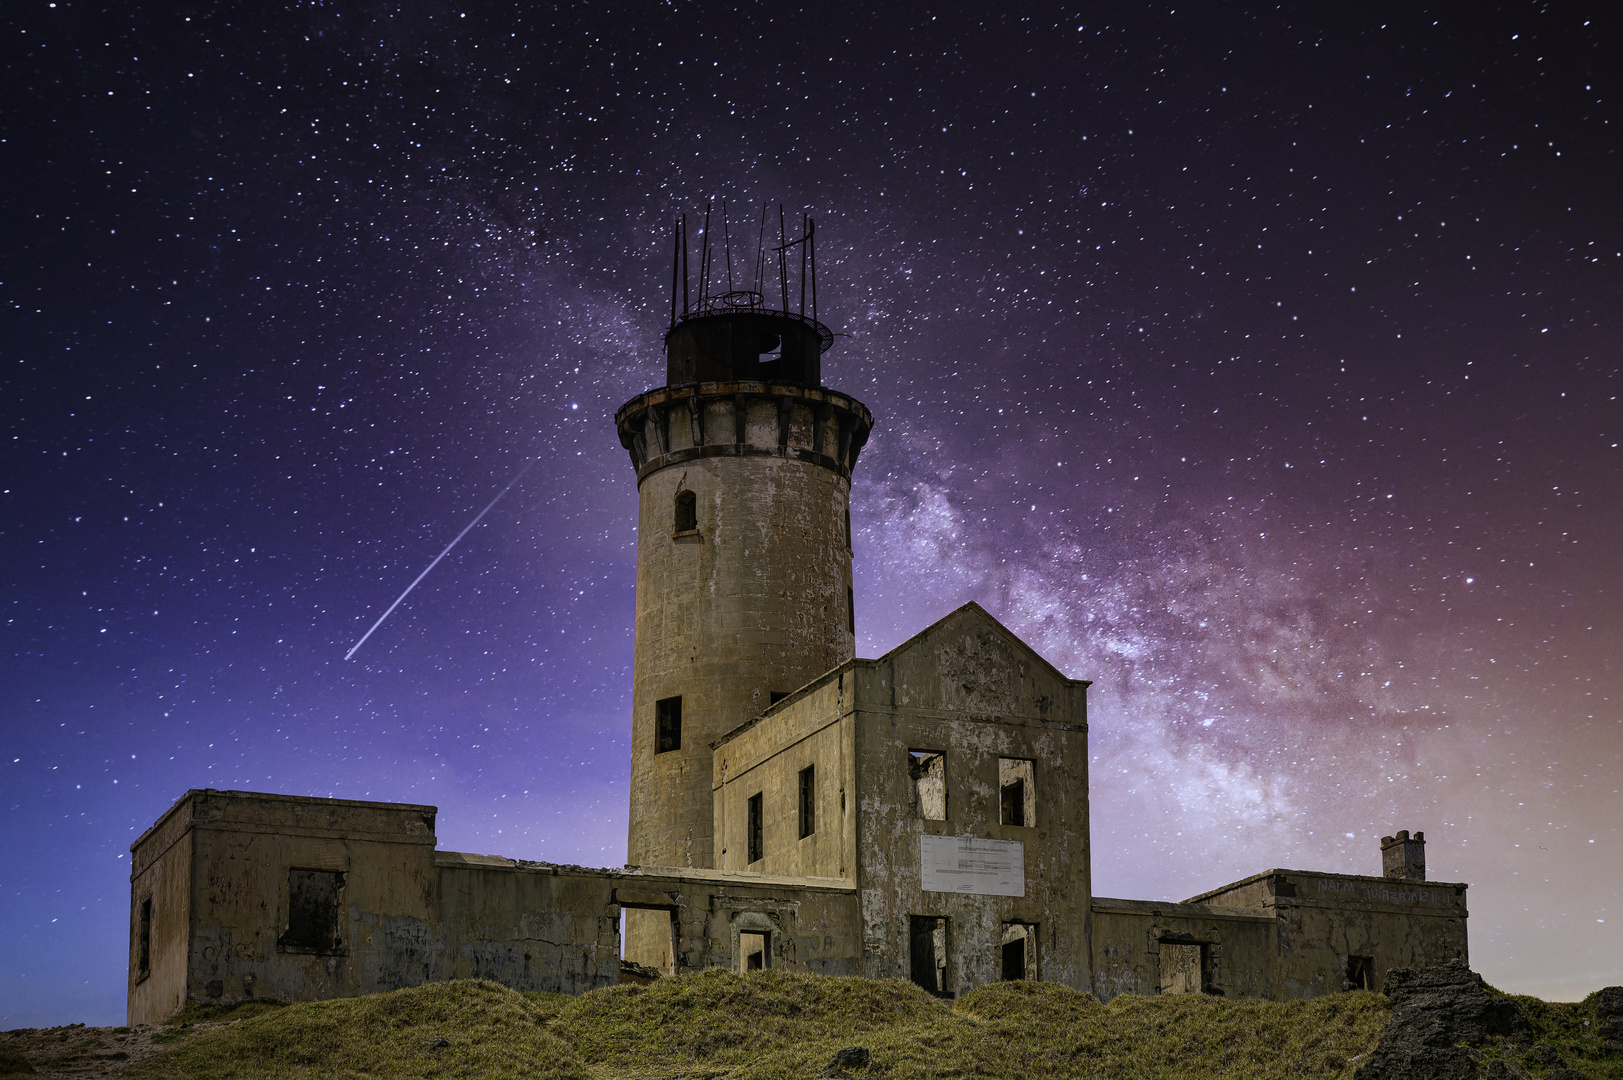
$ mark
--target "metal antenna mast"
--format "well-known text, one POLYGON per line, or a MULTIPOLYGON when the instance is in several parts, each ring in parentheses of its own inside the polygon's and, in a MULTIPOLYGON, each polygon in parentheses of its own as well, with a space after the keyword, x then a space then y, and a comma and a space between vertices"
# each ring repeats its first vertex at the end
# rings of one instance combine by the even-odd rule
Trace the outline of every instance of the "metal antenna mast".
POLYGON ((781 310, 788 312, 787 271, 785 241, 786 243, 786 230, 783 205, 779 204, 780 226, 780 244, 778 250, 778 256, 780 276, 780 286, 782 303, 781 310))
POLYGON ((764 230, 767 217, 768 203, 763 201, 758 233, 757 257, 755 263, 755 275, 754 290, 759 296, 764 288, 764 230))

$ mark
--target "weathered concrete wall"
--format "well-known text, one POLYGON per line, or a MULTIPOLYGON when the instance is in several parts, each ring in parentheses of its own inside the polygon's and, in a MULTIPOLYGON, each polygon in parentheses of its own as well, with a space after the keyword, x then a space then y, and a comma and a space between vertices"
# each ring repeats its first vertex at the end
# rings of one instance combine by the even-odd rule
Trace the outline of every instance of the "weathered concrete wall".
POLYGON ((678 972, 723 966, 738 971, 743 959, 739 938, 741 933, 770 934, 768 966, 831 975, 858 975, 860 944, 857 928, 860 924, 856 892, 849 883, 824 879, 786 878, 763 875, 689 871, 673 868, 645 868, 616 876, 615 900, 623 906, 668 911, 672 923, 678 972))
POLYGON ((443 851, 436 857, 439 876, 439 918, 435 944, 444 956, 434 978, 486 978, 520 990, 577 993, 619 981, 619 913, 612 901, 613 881, 607 873, 443 851))
POLYGON ((1181 904, 1094 897, 1092 904, 1093 991, 1103 1002, 1122 994, 1156 995, 1162 992, 1164 966, 1162 954, 1163 944, 1203 946, 1208 967, 1208 992, 1232 996, 1274 997, 1276 918, 1272 913, 1227 910, 1196 904, 1181 904))
POLYGON ((965 605, 884 657, 855 669, 859 884, 863 916, 865 975, 910 977, 909 916, 947 917, 946 991, 958 994, 1001 977, 1001 943, 1007 923, 1018 922, 1037 927, 1036 977, 1083 989, 1091 987, 1088 939, 1091 923, 1086 710, 1086 682, 1066 678, 976 605, 965 605), (1024 896, 993 896, 924 891, 921 880, 921 839, 925 834, 1020 841, 1024 849, 1024 896), (1000 819, 999 757, 1027 759, 1034 763, 1036 821, 1029 826, 1004 825, 1000 819), (908 762, 913 749, 945 754, 946 816, 944 821, 921 818, 908 762))
POLYGON ((727 869, 793 873, 812 865, 858 882, 862 901, 863 975, 910 977, 912 917, 946 918, 946 990, 955 994, 1002 977, 1002 946, 1009 923, 1035 927, 1035 961, 1027 975, 1088 988, 1089 877, 1085 683, 1066 679, 975 604, 959 609, 879 660, 854 660, 717 741, 714 806, 727 869), (1003 896, 925 891, 921 877, 921 839, 925 834, 1017 841, 1024 847, 1024 896, 1003 896), (909 765, 912 749, 945 754, 947 816, 940 821, 921 818, 909 765), (999 770, 1003 757, 1032 762, 1035 820, 1021 826, 1001 822, 999 770), (799 839, 798 778, 808 763, 839 777, 839 786, 818 784, 819 821, 841 805, 839 833, 799 839), (762 799, 763 859, 748 860, 749 800, 762 799))
POLYGON ((791 692, 853 656, 848 477, 872 420, 863 405, 824 389, 740 382, 648 391, 623 407, 616 419, 639 473, 639 493, 629 861, 635 865, 714 867, 710 742, 769 706, 772 694, 791 692), (681 748, 659 752, 656 742, 656 701, 681 696, 681 748), (677 530, 676 499, 683 491, 695 496, 696 529, 677 530))
POLYGON ((852 665, 847 664, 795 693, 740 730, 731 733, 715 750, 713 803, 720 869, 737 871, 749 870, 771 875, 855 879, 856 830, 854 728, 852 665), (800 837, 800 777, 806 767, 814 767, 815 810, 812 835, 800 837), (758 793, 763 799, 763 857, 758 863, 749 861, 749 799, 758 793))
POLYGON ((1191 899, 1204 905, 1272 910, 1279 918, 1276 985, 1266 996, 1283 998, 1312 997, 1347 989, 1347 957, 1358 956, 1370 958, 1375 991, 1383 986, 1386 971, 1400 966, 1424 971, 1456 958, 1468 963, 1466 885, 1273 869, 1191 899))
POLYGON ((127 1014, 129 1024, 154 1023, 181 1008, 186 999, 192 872, 192 800, 190 794, 178 801, 132 845, 130 960, 128 970, 127 1014), (148 903, 151 907, 145 947, 147 964, 142 966, 142 912, 148 903))
MULTIPOLYGON (((204 790, 190 792, 163 821, 131 847, 135 869, 168 859, 180 849, 189 850, 183 935, 154 941, 154 966, 163 973, 154 994, 135 988, 130 997, 131 1022, 149 1022, 178 1008, 176 989, 184 987, 183 1000, 229 1003, 254 997, 305 1000, 345 996, 416 983, 432 976, 432 968, 399 942, 431 937, 435 888, 433 807, 204 790), (313 948, 284 940, 290 925, 290 883, 292 870, 341 874, 334 925, 337 936, 324 947, 313 948), (178 963, 185 975, 177 981, 172 968, 178 963)), ((133 904, 139 908, 142 885, 138 869, 133 904)))
POLYGON ((1122 993, 1153 994, 1166 992, 1168 945, 1201 945, 1208 968, 1208 992, 1279 1000, 1309 998, 1354 988, 1349 958, 1367 960, 1370 989, 1381 990, 1387 971, 1400 966, 1424 971, 1453 959, 1467 960, 1465 886, 1451 883, 1424 883, 1290 870, 1269 870, 1179 904, 1095 898, 1093 933, 1095 991, 1103 1001, 1122 993))
POLYGON ((486 977, 517 989, 575 993, 619 982, 621 918, 626 909, 658 912, 674 930, 675 971, 740 964, 740 932, 766 935, 772 966, 834 974, 857 973, 860 917, 852 884, 815 878, 790 879, 676 869, 664 872, 589 869, 433 850, 434 807, 210 791, 192 791, 135 844, 131 918, 138 920, 144 899, 153 898, 155 922, 148 977, 138 979, 138 941, 132 941, 129 1013, 131 1023, 158 1023, 189 1001, 229 1004, 253 997, 306 1001, 378 992, 440 979, 486 977), (310 871, 342 875, 331 937, 316 948, 290 934, 291 875, 310 871))

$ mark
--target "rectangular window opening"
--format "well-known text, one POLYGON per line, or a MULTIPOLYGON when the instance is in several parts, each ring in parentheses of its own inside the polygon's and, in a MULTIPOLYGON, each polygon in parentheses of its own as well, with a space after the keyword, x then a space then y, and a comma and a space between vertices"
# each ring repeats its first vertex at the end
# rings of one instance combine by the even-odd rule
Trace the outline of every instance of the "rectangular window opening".
POLYGON ((278 946, 285 951, 336 953, 342 949, 341 918, 341 895, 345 874, 341 871, 296 869, 289 870, 289 903, 286 929, 278 940, 278 946))
POLYGON ((1013 922, 1005 924, 1001 947, 1001 976, 1003 980, 1037 979, 1036 950, 1038 938, 1038 927, 1031 924, 1013 922))
POLYGON ((620 922, 621 965, 620 980, 622 984, 646 984, 660 977, 676 974, 674 913, 665 908, 622 907, 620 922))
POLYGON ((674 751, 681 749, 682 727, 682 697, 676 696, 660 699, 656 703, 656 754, 674 751))
POLYGON ((799 837, 803 839, 814 834, 816 830, 815 766, 808 766, 799 772, 798 792, 799 796, 799 837))
POLYGON ((855 634, 854 597, 854 590, 849 586, 847 591, 848 601, 848 628, 853 637, 855 634))
POLYGON ((1350 989, 1359 990, 1374 991, 1374 958, 1367 956, 1351 956, 1347 957, 1347 981, 1350 989))
POLYGON ((912 915, 910 919, 910 976, 913 982, 936 996, 949 996, 947 965, 947 918, 912 915))
POLYGON ((760 862, 764 855, 763 832, 763 793, 757 793, 748 799, 748 818, 747 822, 748 834, 747 844, 748 850, 748 863, 760 862))
POLYGON ((1160 994, 1206 993, 1210 986, 1208 948, 1205 944, 1161 941, 1159 948, 1160 970, 1160 994))
POLYGON ((1002 825, 1020 827, 1036 827, 1035 805, 1034 762, 1028 759, 1003 758, 999 757, 1000 819, 1002 825))
POLYGON ((150 896, 142 900, 140 910, 137 958, 138 962, 137 972, 139 977, 145 977, 150 973, 151 957, 152 900, 150 896))
POLYGON ((770 969, 770 932, 741 932, 739 936, 740 972, 770 969))
POLYGON ((909 750, 909 776, 914 783, 915 805, 919 818, 926 820, 946 820, 945 756, 941 753, 922 750, 909 750))

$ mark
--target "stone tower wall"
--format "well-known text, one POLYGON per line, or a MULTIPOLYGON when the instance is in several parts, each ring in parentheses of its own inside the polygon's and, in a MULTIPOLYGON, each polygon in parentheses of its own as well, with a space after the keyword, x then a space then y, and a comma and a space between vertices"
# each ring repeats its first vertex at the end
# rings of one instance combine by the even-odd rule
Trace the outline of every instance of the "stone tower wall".
POLYGON ((854 656, 849 508, 849 472, 872 421, 863 405, 829 390, 758 383, 705 383, 648 392, 624 406, 616 420, 639 476, 639 521, 628 861, 634 865, 713 868, 711 743, 736 725, 768 708, 774 693, 789 693, 854 656), (662 752, 656 747, 659 700, 681 697, 681 746, 662 752), (691 493, 695 529, 678 529, 678 494, 691 493))

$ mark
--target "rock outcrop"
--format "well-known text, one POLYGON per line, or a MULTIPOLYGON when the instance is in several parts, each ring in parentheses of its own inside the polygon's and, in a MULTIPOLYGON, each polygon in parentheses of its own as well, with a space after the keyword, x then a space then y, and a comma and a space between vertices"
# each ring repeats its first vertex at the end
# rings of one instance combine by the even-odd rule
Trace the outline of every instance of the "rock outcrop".
POLYGON ((1393 1005, 1393 1015, 1369 1062, 1357 1070, 1355 1080, 1476 1080, 1478 1058, 1468 1047, 1499 1037, 1524 1040, 1530 1031, 1527 1019, 1514 1001, 1489 995, 1482 978, 1458 960, 1419 974, 1404 968, 1387 972, 1385 990, 1393 1005))
POLYGON ((1623 1053, 1623 986, 1612 986, 1599 990, 1597 1004, 1598 1034, 1606 1048, 1615 1053, 1623 1053))

